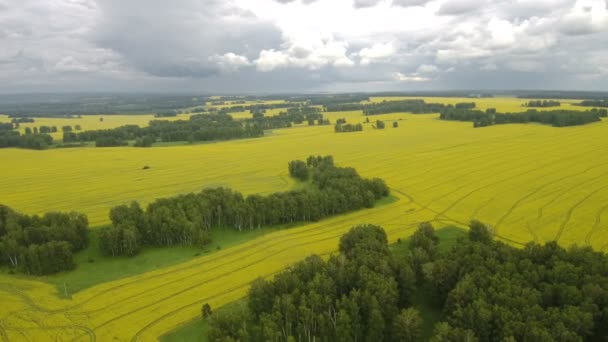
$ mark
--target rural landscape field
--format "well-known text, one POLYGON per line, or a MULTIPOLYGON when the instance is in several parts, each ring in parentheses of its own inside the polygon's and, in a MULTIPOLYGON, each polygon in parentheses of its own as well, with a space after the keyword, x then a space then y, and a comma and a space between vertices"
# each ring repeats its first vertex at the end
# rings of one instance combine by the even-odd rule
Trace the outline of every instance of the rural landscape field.
POLYGON ((608 342, 608 43, 608 0, 185 0, 171 1, 67 0, 0 2, 0 342, 42 341, 83 342, 153 341, 168 342, 608 342))
MULTIPOLYGON (((218 307, 246 295, 249 284, 258 277, 270 277, 309 254, 328 255, 334 251, 340 236, 354 225, 366 222, 384 227, 391 241, 408 237, 420 222, 430 222, 436 226, 466 226, 472 218, 489 224, 499 239, 516 246, 532 242, 556 241, 562 245, 587 245, 604 252, 608 247, 608 207, 606 122, 562 128, 533 124, 500 125, 478 129, 466 122, 443 122, 434 114, 397 113, 374 116, 374 120, 399 123, 397 128, 373 129, 361 111, 329 113, 330 120, 341 116, 351 123, 365 123, 363 132, 335 134, 332 126, 300 126, 274 130, 267 137, 212 143, 139 149, 131 147, 99 148, 87 147, 38 151, 14 149, 0 149, 0 154, 8 167, 1 170, 2 203, 27 214, 72 210, 87 214, 93 228, 108 224, 110 208, 133 200, 148 203, 157 198, 198 191, 206 187, 226 186, 249 194, 282 191, 298 186, 286 170, 287 161, 317 154, 332 154, 338 164, 355 167, 362 175, 380 177, 386 181, 394 199, 375 208, 331 218, 285 230, 274 231, 240 244, 170 266, 89 287, 63 298, 61 286, 56 287, 46 278, 1 275, 2 299, 6 309, 0 325, 5 339, 112 340, 151 340, 198 316, 202 302, 218 307)), ((505 111, 520 107, 524 100, 513 98, 492 98, 479 101, 480 106, 505 111)), ((433 99, 426 101, 467 102, 467 98, 433 99)))

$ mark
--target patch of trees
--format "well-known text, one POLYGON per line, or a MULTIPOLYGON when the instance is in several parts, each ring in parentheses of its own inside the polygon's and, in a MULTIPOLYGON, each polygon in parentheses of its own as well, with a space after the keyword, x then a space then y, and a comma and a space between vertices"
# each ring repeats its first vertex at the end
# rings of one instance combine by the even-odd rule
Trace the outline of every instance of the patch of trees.
POLYGON ((584 111, 562 110, 544 111, 530 110, 519 113, 497 113, 495 109, 489 109, 484 112, 479 110, 468 110, 452 108, 449 107, 440 112, 440 120, 465 121, 470 121, 474 123, 474 127, 483 127, 500 124, 521 123, 528 123, 532 122, 560 127, 579 125, 600 121, 601 113, 597 110, 584 111))
POLYGON ((578 104, 579 106, 594 107, 608 107, 608 100, 585 100, 583 101, 582 101, 578 104))
POLYGON ((471 221, 468 235, 458 239, 450 251, 438 252, 439 239, 430 224, 422 223, 410 239, 404 256, 397 257, 388 251, 385 232, 379 227, 367 225, 355 227, 340 239, 339 254, 332 255, 327 262, 317 256, 311 256, 268 281, 259 278, 250 286, 246 310, 210 315, 209 340, 234 341, 268 340, 279 341, 308 340, 335 341, 419 341, 423 321, 420 314, 411 304, 413 296, 424 293, 443 315, 434 327, 432 342, 455 341, 485 342, 500 341, 601 341, 608 339, 608 255, 594 251, 589 247, 572 247, 566 250, 553 241, 543 245, 531 243, 520 249, 493 240, 492 230, 480 222, 471 221))
POLYGON ((67 213, 50 212, 40 216, 30 216, 18 213, 7 207, 0 204, 0 265, 4 265, 19 272, 36 275, 43 275, 73 269, 75 265, 72 253, 84 249, 88 244, 88 221, 85 215, 73 212, 67 213))
POLYGON ((40 150, 46 149, 53 144, 53 138, 47 134, 33 133, 21 135, 19 132, 10 130, 0 130, 0 148, 12 148, 10 147, 20 148, 40 150))
POLYGON ((377 129, 384 129, 385 127, 385 123, 383 121, 379 120, 377 120, 375 125, 373 126, 377 129))
POLYGON ((233 120, 230 115, 217 113, 215 114, 203 114, 193 115, 187 120, 168 121, 164 120, 151 120, 148 127, 140 127, 136 125, 128 125, 106 130, 85 131, 69 136, 69 142, 78 142, 95 141, 97 147, 124 146, 128 140, 136 140, 136 146, 146 147, 157 141, 167 142, 184 141, 194 142, 199 141, 225 140, 247 138, 263 136, 263 129, 255 125, 249 125, 233 120))
POLYGON ((558 107, 562 105, 559 101, 551 100, 533 100, 527 102, 522 106, 527 107, 536 107, 540 108, 549 107, 558 107))
POLYGON ((34 118, 33 118, 22 117, 12 118, 11 122, 15 124, 26 123, 33 123, 35 122, 34 118))
POLYGON ((285 108, 290 108, 295 105, 292 103, 260 103, 262 104, 242 105, 236 105, 220 108, 217 112, 224 113, 244 112, 247 111, 254 112, 254 111, 274 109, 285 108))
POLYGON ((439 304, 443 309, 443 322, 436 326, 435 340, 452 340, 447 336, 470 335, 469 341, 601 341, 608 339, 608 255, 594 251, 589 247, 572 247, 566 250, 552 241, 543 246, 531 242, 522 249, 517 249, 500 242, 493 241, 491 230, 479 222, 471 222, 469 237, 458 241, 451 251, 423 265, 424 278, 433 290, 439 304))
POLYGON ((50 133, 54 133, 58 131, 56 126, 40 126, 39 131, 41 133, 47 134, 50 133))
POLYGON ((427 103, 421 99, 413 99, 412 100, 386 101, 363 105, 362 109, 365 115, 374 115, 383 114, 404 112, 416 114, 420 114, 439 113, 448 106, 440 103, 427 103))
POLYGON ((422 321, 420 312, 411 306, 415 283, 414 272, 408 263, 393 257, 388 248, 387 237, 383 229, 372 225, 361 225, 353 228, 339 240, 339 254, 333 255, 326 261, 315 255, 309 257, 277 275, 270 281, 259 279, 253 282, 248 294, 246 309, 241 312, 234 312, 223 315, 213 314, 208 318, 210 323, 209 340, 217 341, 419 341, 422 321))
POLYGON ((267 196, 255 195, 244 196, 240 193, 226 188, 205 189, 199 193, 193 193, 170 198, 159 199, 150 204, 143 210, 137 202, 113 208, 109 214, 113 225, 102 230, 100 240, 101 250, 108 255, 135 255, 142 246, 205 245, 210 242, 210 231, 217 229, 253 230, 261 227, 308 221, 317 221, 325 217, 374 206, 375 201, 389 195, 389 190, 383 180, 376 178, 370 180, 360 177, 354 169, 335 166, 331 156, 321 157, 308 157, 307 162, 297 161, 289 163, 290 174, 302 180, 311 179, 311 187, 302 190, 274 193, 267 196))
POLYGON ((315 121, 319 125, 324 125, 328 124, 328 121, 324 119, 319 108, 306 106, 302 106, 298 107, 289 108, 286 112, 281 112, 277 115, 271 116, 264 116, 265 110, 256 110, 252 111, 253 118, 243 121, 247 124, 264 129, 271 129, 286 128, 290 127, 294 124, 308 123, 308 125, 314 125, 315 121))
POLYGON ((363 126, 361 123, 353 124, 343 124, 337 123, 334 128, 336 133, 354 132, 363 131, 363 126))

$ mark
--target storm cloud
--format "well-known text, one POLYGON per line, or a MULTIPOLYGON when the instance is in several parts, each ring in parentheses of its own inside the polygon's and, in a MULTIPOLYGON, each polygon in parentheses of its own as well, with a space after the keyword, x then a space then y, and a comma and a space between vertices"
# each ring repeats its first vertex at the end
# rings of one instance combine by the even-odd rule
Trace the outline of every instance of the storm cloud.
POLYGON ((18 1, 0 0, 0 92, 108 91, 241 92, 417 90, 472 89, 570 89, 607 90, 608 81, 608 0, 295 0, 131 0, 78 0, 18 1))

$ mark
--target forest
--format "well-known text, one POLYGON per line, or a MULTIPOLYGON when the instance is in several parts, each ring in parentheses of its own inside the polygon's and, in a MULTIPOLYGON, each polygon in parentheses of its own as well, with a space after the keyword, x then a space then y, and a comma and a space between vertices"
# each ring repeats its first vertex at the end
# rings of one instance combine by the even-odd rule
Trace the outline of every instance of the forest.
POLYGON ((447 107, 440 112, 440 120, 463 121, 468 121, 473 122, 474 127, 483 127, 502 124, 523 123, 528 123, 532 122, 549 125, 556 127, 562 127, 580 125, 601 121, 601 117, 606 117, 608 113, 606 109, 594 109, 586 111, 561 110, 543 111, 538 111, 530 108, 527 112, 513 113, 497 113, 495 109, 489 109, 485 111, 447 107))
POLYGON ((364 179, 352 168, 335 166, 332 156, 311 156, 305 161, 293 161, 287 164, 290 175, 302 181, 310 181, 310 186, 305 189, 274 193, 266 196, 256 195, 244 196, 240 193, 226 188, 214 188, 176 197, 159 199, 149 204, 145 212, 137 202, 112 208, 110 214, 112 225, 101 230, 100 246, 103 253, 113 256, 137 254, 142 246, 203 245, 210 243, 210 231, 222 229, 247 230, 258 229, 263 226, 274 226, 299 222, 317 221, 323 218, 360 209, 373 207, 376 201, 389 195, 389 190, 384 181, 378 178, 364 179))
POLYGON ((22 273, 37 275, 44 275, 72 269, 76 266, 73 259, 73 253, 84 249, 88 244, 88 221, 85 215, 73 212, 67 213, 50 212, 40 216, 30 216, 19 213, 5 206, 0 205, 0 264, 22 273))
POLYGON ((202 312, 210 324, 209 339, 215 341, 420 341, 422 334, 423 320, 420 308, 413 304, 413 297, 425 294, 442 314, 432 333, 431 342, 522 341, 605 341, 608 337, 608 256, 587 247, 573 247, 565 249, 552 242, 542 245, 531 243, 522 248, 516 248, 494 240, 491 228, 477 221, 471 221, 468 235, 459 239, 449 252, 439 252, 437 248, 440 241, 430 223, 422 223, 409 240, 405 255, 391 253, 384 230, 374 225, 355 226, 339 240, 339 253, 331 255, 328 260, 313 255, 277 275, 271 280, 258 279, 251 285, 244 310, 215 314, 208 308, 202 312))

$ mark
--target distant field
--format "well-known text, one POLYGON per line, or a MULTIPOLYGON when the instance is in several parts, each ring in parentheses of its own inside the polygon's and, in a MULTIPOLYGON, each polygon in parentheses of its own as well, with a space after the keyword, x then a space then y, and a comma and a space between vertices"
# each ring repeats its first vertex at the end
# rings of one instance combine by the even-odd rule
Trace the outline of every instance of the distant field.
MULTIPOLYGON (((93 224, 107 223, 109 207, 136 199, 145 203, 159 197, 198 190, 206 186, 228 186, 246 193, 280 191, 293 185, 286 172, 287 161, 315 154, 332 154, 339 165, 354 166, 363 176, 384 178, 399 201, 369 210, 365 210, 292 229, 275 232, 191 261, 92 287, 75 294, 71 300, 57 299, 55 285, 0 274, 0 296, 5 314, 0 322, 0 330, 11 340, 72 340, 151 340, 200 314, 202 302, 217 307, 244 296, 250 282, 260 276, 269 276, 312 253, 326 255, 336 250, 339 237, 355 224, 370 223, 384 226, 391 241, 408 236, 419 222, 430 221, 437 226, 451 225, 464 226, 472 217, 492 225, 499 238, 514 244, 555 240, 564 245, 575 243, 608 250, 608 122, 563 128, 529 124, 502 125, 475 129, 469 122, 446 122, 438 120, 436 115, 389 114, 371 117, 370 120, 399 120, 399 127, 374 130, 369 123, 362 132, 335 134, 332 126, 298 127, 274 131, 268 137, 218 143, 145 149, 125 148, 83 148, 41 151, 0 149, 0 158, 8 167, 0 168, 0 202, 27 213, 38 213, 51 210, 77 210, 88 214, 93 224), (141 170, 144 165, 152 166, 150 170, 141 170)), ((521 110, 516 99, 475 99, 480 105, 497 107, 499 111, 521 110)), ((332 113, 331 117, 346 117, 349 122, 362 122, 366 119, 358 112, 332 113)))
MULTIPOLYGON (((191 114, 180 114, 176 117, 164 118, 155 118, 153 114, 147 115, 82 115, 81 118, 34 118, 35 123, 24 123, 20 124, 19 132, 24 133, 26 127, 56 126, 59 131, 51 134, 55 140, 61 140, 63 137, 62 126, 73 126, 80 125, 83 131, 87 130, 110 129, 126 125, 137 125, 141 127, 147 126, 151 120, 157 119, 160 120, 167 120, 188 119, 191 114)), ((11 119, 4 115, 0 115, 0 122, 10 122, 11 119)))
MULTIPOLYGON (((465 102, 475 102, 478 109, 485 110, 489 108, 495 108, 500 112, 519 112, 528 110, 528 107, 522 107, 522 105, 532 99, 522 99, 510 97, 477 98, 436 97, 371 97, 370 102, 394 101, 401 99, 423 99, 428 103, 436 103, 453 104, 465 102)), ((532 108, 539 110, 553 110, 557 109, 578 110, 588 110, 588 107, 575 106, 576 103, 580 103, 580 100, 558 100, 562 105, 558 107, 538 108, 532 108)))

